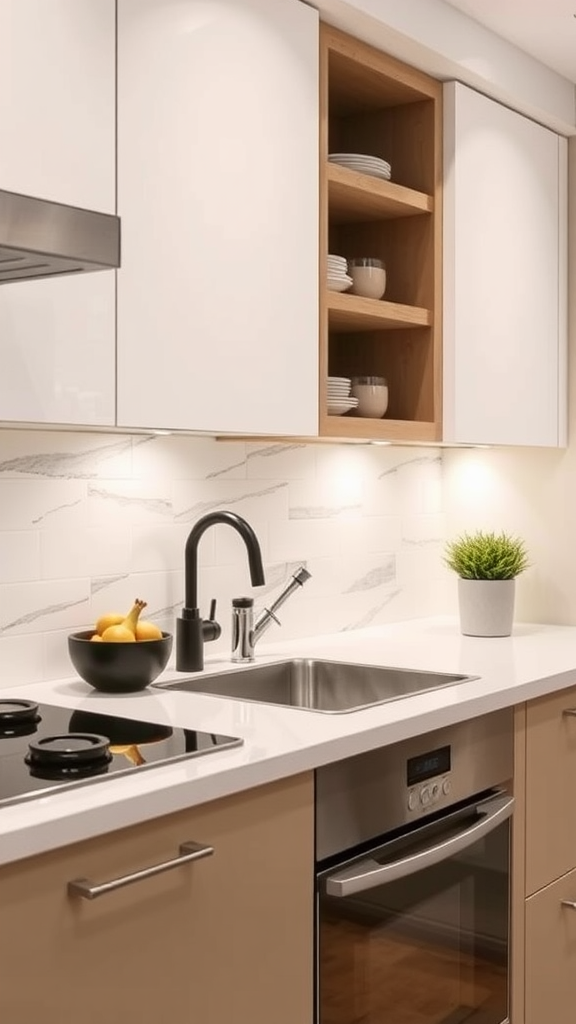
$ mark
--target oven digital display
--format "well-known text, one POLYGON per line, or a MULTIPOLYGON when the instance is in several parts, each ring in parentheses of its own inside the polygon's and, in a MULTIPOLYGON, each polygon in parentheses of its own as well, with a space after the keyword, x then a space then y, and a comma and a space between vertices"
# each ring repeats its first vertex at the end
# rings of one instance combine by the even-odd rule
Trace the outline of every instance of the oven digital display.
POLYGON ((451 749, 449 745, 435 750, 407 759, 407 784, 409 787, 443 773, 450 771, 451 767, 451 749))

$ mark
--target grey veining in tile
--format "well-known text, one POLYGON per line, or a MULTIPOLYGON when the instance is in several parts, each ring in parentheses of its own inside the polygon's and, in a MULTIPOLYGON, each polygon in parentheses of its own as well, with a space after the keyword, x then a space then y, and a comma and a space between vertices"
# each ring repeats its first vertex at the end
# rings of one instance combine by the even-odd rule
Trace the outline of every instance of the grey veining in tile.
POLYGON ((71 479, 84 479, 97 477, 97 468, 102 462, 131 450, 132 438, 127 438, 122 440, 79 452, 47 452, 20 456, 0 462, 0 473, 19 473, 36 476, 71 479))
POLYGON ((203 515, 213 510, 219 509, 220 510, 248 499, 257 498, 273 494, 287 487, 287 483, 283 482, 252 491, 247 491, 237 495, 222 496, 216 500, 201 501, 175 515, 175 519, 178 521, 190 522, 203 515))
POLYGON ((244 458, 237 462, 221 468, 205 475, 207 480, 214 479, 228 474, 233 471, 243 467, 246 463, 246 459, 244 458))
POLYGON ((157 609, 147 610, 146 617, 154 621, 162 619, 164 620, 175 617, 179 614, 183 606, 183 600, 181 600, 174 604, 157 609))
POLYGON ((64 509, 75 507, 81 504, 81 499, 71 502, 62 504, 48 510, 42 514, 32 519, 32 524, 36 525, 46 520, 50 516, 64 509))
POLYGON ((378 480, 395 474, 399 471, 408 467, 412 467, 420 465, 426 465, 441 464, 441 456, 425 456, 421 456, 407 459, 398 463, 394 466, 387 468, 378 474, 378 480))
POLYGON ((93 595, 107 588, 124 579, 128 579, 130 574, 124 573, 119 575, 93 578, 91 581, 90 588, 91 594, 93 595))
POLYGON ((130 495, 108 490, 108 489, 91 485, 88 488, 88 497, 97 497, 107 501, 113 502, 120 507, 136 507, 159 514, 172 517, 173 513, 173 508, 172 503, 169 499, 141 497, 136 495, 130 495))
POLYGON ((387 595, 385 599, 370 609, 362 616, 357 620, 346 625, 339 631, 351 631, 364 628, 370 625, 383 609, 398 597, 401 593, 401 589, 396 589, 387 595))
POLYGON ((258 588, 258 594, 263 595, 278 588, 288 581, 291 576, 302 566, 307 567, 306 559, 301 561, 295 561, 279 563, 265 567, 265 573, 266 581, 263 587, 258 588))
POLYGON ((289 451, 294 451, 307 447, 302 444, 271 444, 248 452, 247 459, 252 460, 258 458, 271 458, 284 454, 289 451))
POLYGON ((360 503, 329 506, 324 505, 314 506, 293 506, 289 508, 289 519, 296 520, 334 519, 346 513, 353 512, 358 512, 362 509, 360 503))
POLYGON ((395 557, 391 556, 387 563, 376 567, 371 570, 363 576, 354 581, 343 593, 353 593, 373 589, 389 583, 395 580, 396 574, 395 557))
POLYGON ((29 624, 37 620, 53 614, 61 612, 88 602, 88 598, 83 598, 79 600, 68 602, 62 602, 40 608, 25 614, 0 627, 0 634, 17 627, 29 624))

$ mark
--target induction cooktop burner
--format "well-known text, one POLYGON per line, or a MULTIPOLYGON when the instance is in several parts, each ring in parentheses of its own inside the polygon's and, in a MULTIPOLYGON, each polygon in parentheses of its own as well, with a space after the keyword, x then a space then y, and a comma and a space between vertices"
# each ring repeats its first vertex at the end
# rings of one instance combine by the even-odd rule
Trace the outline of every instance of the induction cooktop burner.
POLYGON ((27 735, 34 733, 38 722, 40 721, 38 713, 38 705, 32 701, 20 700, 0 700, 0 737, 4 736, 27 735))
POLYGON ((47 736, 29 744, 29 751, 24 759, 30 770, 30 774, 35 777, 49 779, 83 778, 106 772, 113 756, 110 751, 110 743, 107 737, 95 734, 68 733, 63 735, 47 736))
POLYGON ((44 795, 50 791, 108 779, 115 775, 121 775, 187 759, 241 744, 243 740, 231 737, 81 710, 74 710, 17 699, 1 699, 0 704, 0 806, 44 795))

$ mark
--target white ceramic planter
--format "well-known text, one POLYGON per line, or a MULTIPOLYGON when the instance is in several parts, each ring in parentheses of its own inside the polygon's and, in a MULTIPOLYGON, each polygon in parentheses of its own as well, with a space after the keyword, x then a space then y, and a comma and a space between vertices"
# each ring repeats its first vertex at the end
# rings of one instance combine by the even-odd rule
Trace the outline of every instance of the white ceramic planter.
POLYGON ((514 615, 515 579, 503 580, 475 580, 458 578, 458 591, 461 633, 470 636, 499 637, 511 635, 514 615))

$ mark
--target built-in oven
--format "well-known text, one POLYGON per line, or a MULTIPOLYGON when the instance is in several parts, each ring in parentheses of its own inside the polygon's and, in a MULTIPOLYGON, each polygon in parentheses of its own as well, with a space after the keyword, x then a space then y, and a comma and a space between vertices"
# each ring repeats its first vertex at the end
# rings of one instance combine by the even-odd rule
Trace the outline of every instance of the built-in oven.
POLYGON ((507 1024, 509 1017, 510 848, 512 811, 513 731, 511 712, 507 709, 318 769, 316 783, 317 908, 316 931, 316 1024, 507 1024))

